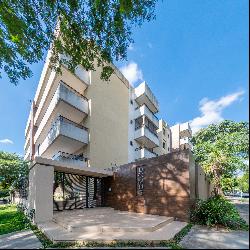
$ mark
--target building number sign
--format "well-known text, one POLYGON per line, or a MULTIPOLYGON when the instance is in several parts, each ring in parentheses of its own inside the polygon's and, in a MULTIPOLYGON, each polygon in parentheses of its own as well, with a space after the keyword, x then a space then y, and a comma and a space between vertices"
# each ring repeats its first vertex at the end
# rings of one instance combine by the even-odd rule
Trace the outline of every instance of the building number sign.
POLYGON ((138 168, 137 166, 136 172, 137 190, 137 195, 141 195, 139 196, 143 195, 144 185, 144 168, 140 166, 138 168))

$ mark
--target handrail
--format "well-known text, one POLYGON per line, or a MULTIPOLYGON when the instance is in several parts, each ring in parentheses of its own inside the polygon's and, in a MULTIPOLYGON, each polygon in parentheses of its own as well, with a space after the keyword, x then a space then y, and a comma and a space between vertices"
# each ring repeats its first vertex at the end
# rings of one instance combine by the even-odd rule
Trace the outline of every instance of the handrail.
POLYGON ((88 131, 88 128, 87 128, 82 125, 78 124, 73 121, 66 118, 61 115, 60 114, 57 118, 57 119, 54 120, 50 129, 48 133, 48 134, 53 130, 56 125, 57 127, 58 122, 62 121, 63 122, 67 122, 65 123, 71 124, 81 129, 83 129, 87 131, 88 131))
POLYGON ((57 154, 56 152, 56 154, 52 156, 52 160, 53 158, 56 159, 56 157, 62 157, 68 159, 74 160, 87 161, 88 159, 89 158, 82 156, 84 155, 79 155, 71 154, 66 152, 60 151, 59 150, 57 154))

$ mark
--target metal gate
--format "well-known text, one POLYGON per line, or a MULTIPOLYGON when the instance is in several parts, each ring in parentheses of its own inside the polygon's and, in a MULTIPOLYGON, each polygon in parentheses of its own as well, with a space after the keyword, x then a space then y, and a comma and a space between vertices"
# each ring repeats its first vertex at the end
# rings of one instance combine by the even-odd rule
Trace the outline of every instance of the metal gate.
POLYGON ((55 171, 54 180, 53 200, 54 204, 54 210, 57 211, 77 209, 98 207, 103 205, 103 183, 101 178, 87 176, 61 172, 55 171))

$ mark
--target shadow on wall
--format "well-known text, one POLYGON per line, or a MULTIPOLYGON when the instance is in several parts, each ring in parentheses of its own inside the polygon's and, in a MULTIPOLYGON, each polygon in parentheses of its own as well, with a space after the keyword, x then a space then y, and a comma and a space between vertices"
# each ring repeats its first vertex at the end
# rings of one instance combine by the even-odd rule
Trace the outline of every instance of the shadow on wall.
POLYGON ((182 220, 188 220, 189 216, 189 209, 191 205, 190 192, 190 154, 189 150, 184 150, 128 164, 121 166, 117 172, 115 172, 113 177, 110 177, 105 180, 105 205, 110 206, 116 209, 135 212, 169 216, 182 220), (137 183, 136 168, 138 167, 143 167, 144 172, 142 196, 137 193, 137 183))

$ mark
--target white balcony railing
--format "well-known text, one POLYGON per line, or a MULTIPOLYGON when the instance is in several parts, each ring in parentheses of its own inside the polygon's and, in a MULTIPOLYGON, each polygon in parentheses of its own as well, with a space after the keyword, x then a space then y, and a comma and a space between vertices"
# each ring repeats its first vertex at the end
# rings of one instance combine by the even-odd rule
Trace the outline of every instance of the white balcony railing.
POLYGON ((65 152, 60 151, 52 157, 52 160, 54 160, 71 164, 78 165, 85 167, 89 166, 88 165, 88 159, 80 155, 76 155, 67 153, 65 152))
POLYGON ((135 119, 143 115, 146 115, 149 119, 150 120, 154 123, 157 128, 159 128, 159 121, 157 117, 152 113, 146 105, 143 105, 139 107, 135 110, 135 117, 134 117, 135 119))
POLYGON ((55 109, 55 107, 58 107, 58 104, 61 100, 69 104, 73 107, 87 115, 89 111, 88 100, 83 96, 79 94, 66 85, 63 81, 61 81, 51 101, 41 122, 35 135, 35 142, 36 142, 51 116, 52 113, 55 109))
POLYGON ((159 139, 156 133, 153 133, 149 128, 144 125, 142 125, 142 126, 136 129, 135 132, 135 141, 136 139, 139 143, 143 144, 148 148, 153 148, 157 146, 159 146, 159 139))
POLYGON ((27 149, 26 151, 25 149, 25 153, 24 160, 29 160, 30 152, 30 145, 27 149))
POLYGON ((136 159, 142 159, 147 158, 147 159, 151 158, 156 157, 156 154, 152 152, 151 152, 145 148, 141 148, 143 149, 138 149, 136 152, 136 159))
MULTIPOLYGON (((88 130, 82 126, 75 123, 61 116, 59 116, 55 121, 52 126, 47 136, 39 148, 39 152, 35 155, 42 155, 57 137, 62 136, 69 138, 73 140, 71 144, 73 144, 74 140, 79 143, 79 141, 83 145, 88 144, 89 141, 88 130)), ((62 145, 58 146, 64 148, 63 142, 62 141, 62 145)))
POLYGON ((153 113, 155 113, 159 111, 159 104, 156 98, 146 83, 147 82, 144 82, 139 85, 139 86, 135 88, 135 92, 136 100, 139 104, 140 105, 146 104, 150 109, 153 113))

